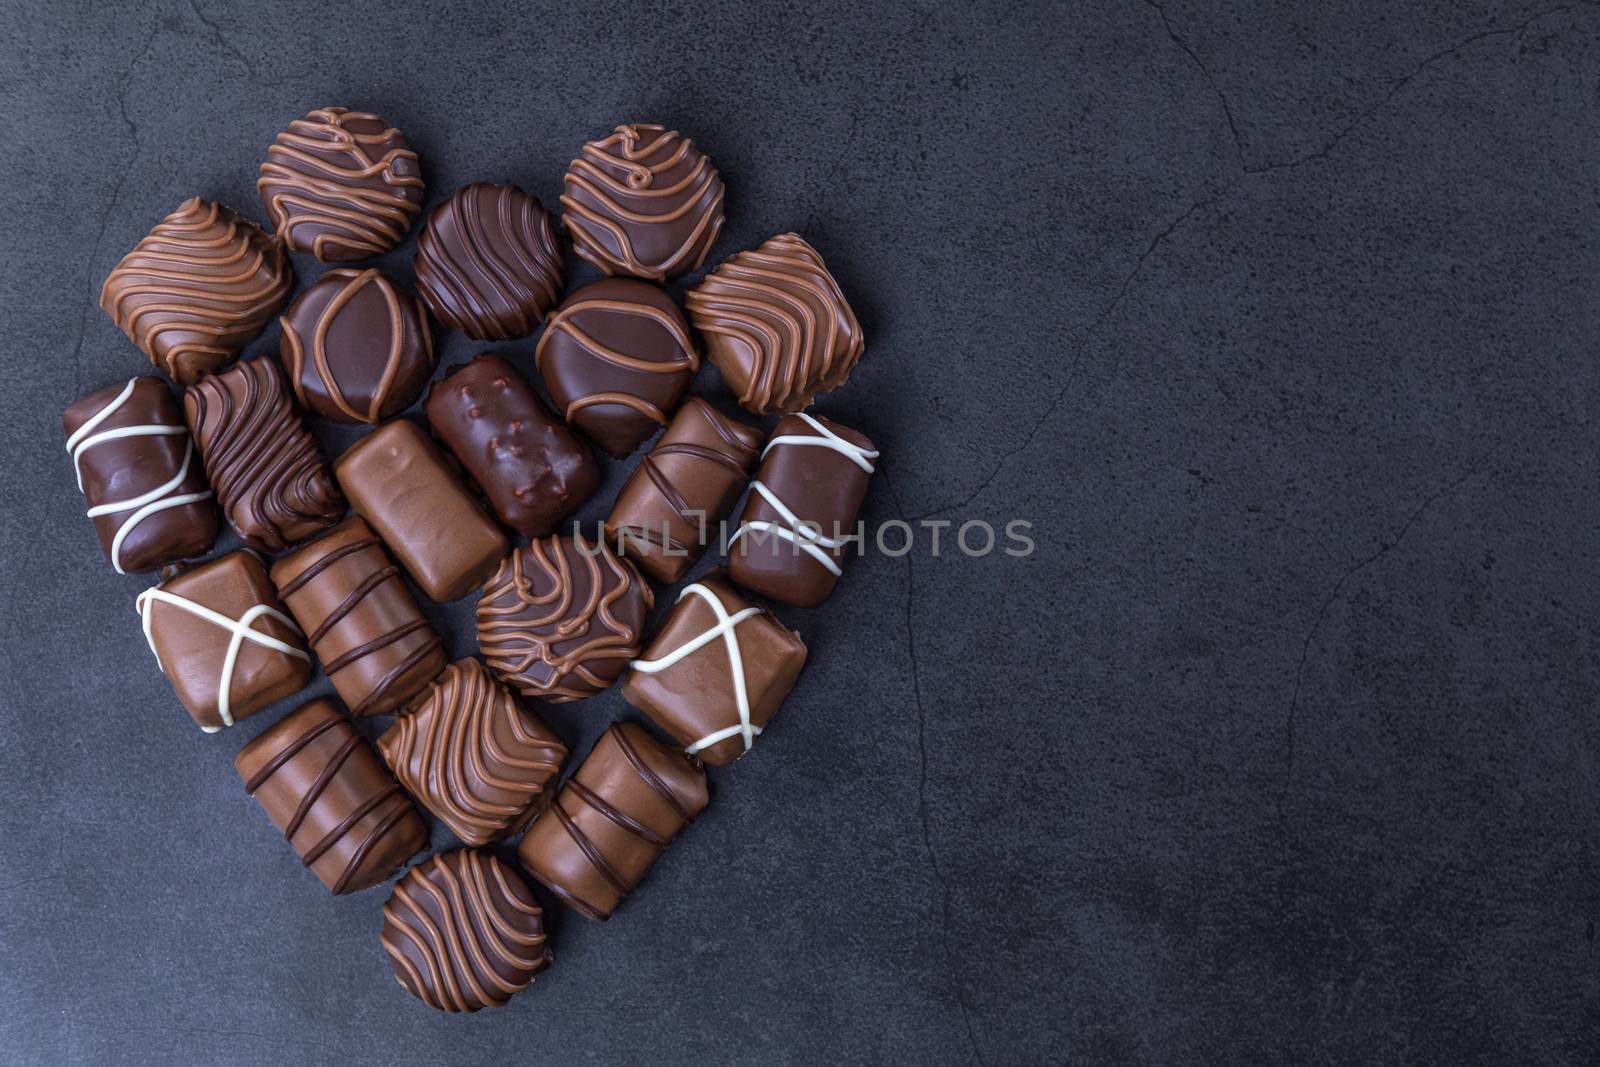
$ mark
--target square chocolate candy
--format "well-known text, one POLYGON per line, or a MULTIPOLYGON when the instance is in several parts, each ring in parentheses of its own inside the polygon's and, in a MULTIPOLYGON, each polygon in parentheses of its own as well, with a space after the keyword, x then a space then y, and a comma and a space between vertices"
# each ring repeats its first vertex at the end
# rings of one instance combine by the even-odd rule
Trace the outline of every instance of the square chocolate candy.
POLYGON ((747 752, 791 691, 808 654, 798 634, 784 627, 768 610, 748 603, 721 575, 715 572, 686 587, 641 659, 633 661, 623 687, 624 698, 647 714, 691 755, 715 765, 727 764, 747 752))
POLYGON ((136 601, 147 641, 182 704, 205 732, 216 732, 305 687, 312 668, 302 632, 284 610, 260 558, 250 551, 237 551, 184 572, 140 594, 136 601))

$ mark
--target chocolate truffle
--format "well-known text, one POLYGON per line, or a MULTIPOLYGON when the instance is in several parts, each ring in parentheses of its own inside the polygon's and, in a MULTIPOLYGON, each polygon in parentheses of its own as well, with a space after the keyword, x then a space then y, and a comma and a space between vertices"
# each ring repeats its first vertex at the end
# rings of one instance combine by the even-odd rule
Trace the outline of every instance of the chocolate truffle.
POLYGON ((426 696, 413 711, 401 714, 377 742, 384 758, 404 786, 466 844, 481 845, 519 831, 546 797, 546 790, 568 755, 565 746, 538 718, 519 707, 510 693, 475 659, 467 658, 450 665, 432 684, 426 696))
POLYGON ((759 415, 797 412, 809 406, 816 395, 844 384, 861 355, 865 344, 860 326, 833 277, 828 272, 818 252, 793 233, 773 237, 754 251, 740 252, 722 263, 685 297, 694 328, 705 338, 706 354, 746 409, 759 415))
POLYGON ((384 714, 404 704, 444 669, 448 661, 440 639, 423 616, 390 557, 365 520, 353 516, 323 536, 272 564, 271 577, 295 618, 309 635, 308 641, 330 680, 356 716, 384 714))
POLYGON ((261 167, 257 187, 277 232, 292 250, 311 253, 322 262, 351 262, 386 252, 402 239, 419 214, 424 185, 418 159, 403 136, 378 116, 331 106, 313 111, 277 137, 261 167))
POLYGON ((640 659, 634 661, 622 688, 625 699, 646 713, 684 747, 685 753, 715 765, 729 764, 750 749, 790 692, 806 660, 807 650, 799 635, 783 626, 768 610, 748 603, 720 574, 714 573, 684 588, 668 617, 640 659))
POLYGON ((364 890, 385 881, 403 863, 427 845, 428 833, 414 806, 342 714, 327 699, 316 699, 299 708, 246 745, 234 760, 247 793, 254 796, 303 861, 335 895, 364 890))
POLYGON ((261 559, 249 551, 237 551, 177 575, 139 595, 136 602, 147 642, 183 706, 206 733, 216 732, 305 687, 310 677, 310 661, 301 631, 283 610, 261 559))
POLYGON ((281 320, 280 356, 300 403, 313 413, 338 422, 376 423, 405 409, 417 399, 433 370, 434 358, 430 328, 418 302, 375 269, 342 269, 328 271, 296 298, 281 320))
POLYGON ((63 421, 78 486, 88 503, 87 516, 94 520, 103 550, 119 574, 154 570, 166 564, 208 553, 218 530, 216 506, 177 401, 164 381, 147 375, 91 393, 67 408, 63 421))
POLYGON ((432 212, 419 238, 415 264, 417 289, 428 308, 439 321, 478 341, 501 341, 530 335, 560 296, 564 270, 550 218, 537 199, 515 186, 478 182, 460 189, 432 212))
POLYGON ((840 563, 856 535, 855 524, 878 453, 865 435, 836 423, 802 413, 781 418, 763 452, 761 465, 727 550, 731 578, 745 588, 798 607, 816 607, 828 598, 842 572, 840 563))
POLYGON ((118 263, 101 288, 100 305, 156 366, 186 386, 231 361, 241 347, 261 332, 289 295, 292 277, 283 245, 254 224, 221 205, 196 197, 185 201, 118 263))
POLYGON ((419 426, 400 418, 377 429, 350 448, 335 464, 335 475, 356 510, 370 523, 428 597, 443 603, 467 595, 489 575, 509 546, 508 540, 447 465, 444 456, 419 426))
POLYGON ((524 880, 508 865, 489 853, 461 850, 437 856, 411 870, 399 880, 384 907, 381 940, 401 986, 427 1005, 446 1012, 475 1012, 483 1007, 503 1007, 512 995, 528 987, 552 959, 546 947, 542 910, 524 880))
POLYGON ((644 616, 653 602, 653 592, 629 561, 618 558, 603 538, 592 544, 566 535, 537 539, 507 557, 487 584, 477 604, 477 632, 484 659, 500 677, 526 695, 559 703, 586 698, 610 686, 639 651, 644 616))
POLYGON ((613 723, 576 773, 566 780, 551 805, 535 820, 517 848, 518 861, 538 880, 585 917, 603 922, 636 886, 673 838, 707 806, 709 800, 704 769, 654 740, 645 730, 631 723, 613 723))
POLYGON ((248 546, 267 552, 277 552, 336 523, 345 511, 345 502, 329 471, 320 449, 303 424, 281 370, 272 359, 260 358, 239 364, 219 375, 209 375, 184 393, 185 416, 226 516, 248 546))
POLYGON ((664 290, 630 279, 605 279, 572 292, 554 313, 536 348, 535 362, 553 399, 563 416, 614 458, 624 458, 665 423, 686 392, 700 363, 682 313, 664 290))
POLYGON ((710 535, 708 531, 726 518, 755 468, 762 438, 757 431, 725 416, 701 399, 693 396, 681 406, 664 434, 625 482, 606 521, 606 532, 620 553, 652 577, 667 583, 676 582, 697 561, 710 535))
POLYGON ((431 390, 424 408, 434 434, 444 442, 483 491, 501 522, 530 538, 549 534, 560 520, 581 506, 598 486, 601 472, 589 448, 552 414, 529 383, 503 357, 487 353, 451 369, 431 390))
POLYGON ((571 162, 564 181, 563 220, 577 252, 609 275, 623 274, 662 282, 700 267, 722 228, 724 187, 715 168, 691 141, 658 125, 631 124, 617 126, 610 136, 584 144, 581 156, 571 162))

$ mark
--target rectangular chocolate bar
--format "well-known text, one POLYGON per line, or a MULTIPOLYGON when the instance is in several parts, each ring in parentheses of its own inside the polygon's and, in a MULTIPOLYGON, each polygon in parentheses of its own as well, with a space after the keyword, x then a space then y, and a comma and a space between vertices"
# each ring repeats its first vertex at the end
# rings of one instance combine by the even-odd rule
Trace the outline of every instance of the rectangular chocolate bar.
POLYGON ((490 575, 510 547, 504 534, 448 467, 444 455, 420 427, 404 418, 385 424, 353 445, 335 464, 334 474, 357 512, 373 527, 429 598, 442 602, 457 600, 469 593, 490 575))

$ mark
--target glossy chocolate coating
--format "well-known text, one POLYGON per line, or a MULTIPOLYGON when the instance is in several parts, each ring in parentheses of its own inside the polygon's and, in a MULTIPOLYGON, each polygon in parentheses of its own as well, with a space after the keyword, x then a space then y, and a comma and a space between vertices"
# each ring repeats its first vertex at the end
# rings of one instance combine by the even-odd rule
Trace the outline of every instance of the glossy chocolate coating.
POLYGON ((460 189, 432 212, 419 238, 415 264, 417 291, 438 320, 482 342, 507 340, 530 335, 560 297, 564 268, 549 215, 536 199, 515 186, 477 182, 460 189))
POLYGON ((320 448, 304 426, 280 367, 271 359, 259 358, 238 364, 221 374, 209 375, 184 393, 185 417, 205 463, 205 467, 228 520, 248 545, 264 552, 277 552, 336 523, 345 511, 345 501, 331 476, 320 448))
POLYGON ((207 554, 218 531, 217 507, 177 401, 164 381, 147 375, 91 393, 69 406, 62 420, 77 479, 105 553, 119 574, 154 570, 166 564, 207 554))
POLYGON ((385 881, 404 862, 427 845, 427 830, 409 799, 331 701, 316 698, 296 710, 246 745, 235 758, 236 769, 247 787, 302 860, 335 895, 364 890, 385 881))
POLYGON ((450 665, 431 685, 425 698, 410 712, 402 713, 378 741, 383 757, 404 786, 466 844, 481 845, 519 831, 546 798, 546 790, 568 755, 565 746, 537 717, 518 706, 511 694, 475 659, 467 658, 450 665))
POLYGON ((311 253, 324 262, 351 262, 386 252, 402 239, 419 212, 424 185, 417 157, 403 136, 378 116, 329 106, 311 112, 277 137, 261 167, 257 187, 276 231, 292 250, 311 253))
POLYGON ((421 614, 397 567, 364 519, 353 515, 327 534, 273 563, 270 575, 339 694, 356 716, 384 714, 404 704, 444 669, 448 660, 440 639, 421 614))
POLYGON ((155 365, 187 386, 232 360, 242 346, 260 333, 289 296, 292 277, 282 243, 224 206, 197 197, 185 201, 120 261, 103 283, 100 306, 155 365))
POLYGON ((530 888, 512 867, 486 852, 462 850, 439 855, 405 873, 384 906, 381 939, 400 985, 427 1005, 446 1012, 475 1012, 483 1007, 501 1007, 516 993, 526 988, 553 959, 546 947, 543 914, 530 888))
POLYGON ((443 454, 419 426, 402 418, 385 424, 357 442, 335 463, 335 475, 357 512, 363 516, 430 599, 442 602, 460 599, 484 581, 510 546, 504 535, 451 470, 443 454))
POLYGON ((583 699, 610 686, 639 652, 644 616, 653 602, 653 592, 631 563, 618 557, 604 541, 580 544, 568 535, 537 539, 504 559, 477 603, 477 632, 484 659, 500 677, 526 695, 557 702, 583 699))
POLYGON ((313 413, 337 422, 374 424, 407 408, 418 398, 434 367, 431 331, 419 302, 375 269, 360 270, 344 268, 326 272, 295 299, 281 319, 280 358, 301 404, 313 413))
POLYGON ((679 580, 702 554, 705 543, 716 538, 717 525, 727 516, 755 468, 762 439, 758 431, 726 417, 702 399, 692 396, 679 408, 667 430, 626 481, 617 496, 605 525, 608 537, 620 553, 653 577, 667 584, 679 580))
POLYGON ((780 420, 766 446, 760 466, 728 548, 728 570, 733 580, 743 587, 798 607, 815 607, 827 599, 836 584, 846 556, 860 552, 859 543, 844 541, 856 535, 857 518, 877 456, 867 436, 839 424, 805 415, 789 415, 780 420), (798 527, 767 496, 774 497, 807 528, 798 527))
POLYGON ((431 390, 424 409, 434 434, 445 443, 482 490, 501 521, 529 538, 550 533, 559 521, 581 506, 599 485, 600 469, 591 451, 547 407, 530 384, 503 357, 487 353, 451 369, 431 390))
POLYGON ((616 723, 609 727, 577 772, 565 781, 551 805, 536 819, 517 847, 518 860, 534 877, 581 914, 597 921, 607 920, 624 897, 631 893, 671 840, 707 806, 709 800, 704 769, 662 745, 633 723, 616 723))
POLYGON ((662 426, 683 398, 700 363, 684 315, 664 290, 632 279, 606 279, 584 287, 569 295, 554 313, 536 348, 535 362, 562 416, 615 458, 625 457, 662 426))
POLYGON ((791 233, 772 238, 755 250, 740 252, 722 263, 685 297, 687 310, 696 330, 704 340, 707 356, 748 411, 761 415, 797 412, 809 407, 816 395, 843 385, 864 351, 864 338, 857 319, 819 254, 799 236, 791 233))
POLYGON ((769 723, 792 688, 806 660, 807 650, 799 635, 783 626, 768 610, 753 607, 716 571, 684 589, 662 626, 624 680, 622 691, 629 703, 643 711, 682 745, 687 753, 714 765, 726 765, 744 754, 769 723), (725 624, 711 605, 714 599, 728 619, 739 621, 725 624), (713 639, 697 644, 706 634, 714 634, 713 639), (739 671, 733 670, 737 651, 739 671))
POLYGON ((249 551, 238 551, 181 573, 140 595, 136 603, 150 647, 181 703, 205 732, 216 732, 305 687, 312 669, 302 633, 285 611, 259 557, 249 551), (228 658, 234 625, 246 630, 230 669, 228 658))
POLYGON ((572 161, 564 180, 563 221, 578 253, 609 275, 628 275, 662 282, 696 269, 703 263, 722 228, 724 188, 716 169, 691 141, 658 125, 619 125, 608 137, 586 143, 579 158, 572 161))

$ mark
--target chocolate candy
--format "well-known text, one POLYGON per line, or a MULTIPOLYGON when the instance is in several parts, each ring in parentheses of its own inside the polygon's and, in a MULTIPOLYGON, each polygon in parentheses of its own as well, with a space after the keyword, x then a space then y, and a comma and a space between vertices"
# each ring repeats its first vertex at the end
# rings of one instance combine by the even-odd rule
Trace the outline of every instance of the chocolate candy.
POLYGON ((582 915, 603 922, 633 889, 675 836, 709 804, 705 772, 682 755, 661 745, 635 724, 617 722, 609 727, 578 771, 564 782, 553 803, 536 819, 516 849, 519 861, 533 876, 582 915))
POLYGON ((394 564, 369 526, 359 517, 351 517, 327 534, 275 562, 270 573, 282 599, 309 636, 308 641, 337 690, 356 716, 384 714, 405 703, 446 667, 447 659, 441 640, 422 615, 394 564))
POLYGON ((261 167, 257 187, 277 232, 294 251, 310 252, 323 262, 350 262, 386 252, 402 239, 419 212, 424 186, 416 153, 411 150, 405 138, 378 116, 330 106, 313 111, 277 137, 261 167))
POLYGON ((450 665, 432 684, 427 695, 412 712, 402 714, 377 742, 383 756, 402 784, 464 842, 477 846, 521 830, 546 795, 545 790, 567 757, 566 747, 538 718, 520 708, 511 696, 476 659, 467 658, 450 665))
POLYGON ((578 253, 609 275, 624 274, 662 282, 700 267, 723 225, 723 184, 714 166, 689 140, 658 125, 619 125, 609 137, 586 143, 579 158, 572 161, 564 181, 563 220, 578 253))
POLYGON ((576 290, 558 308, 540 339, 534 359, 552 397, 564 417, 615 458, 624 458, 660 427, 682 399, 700 363, 682 313, 664 290, 629 279, 606 279, 576 290))
POLYGON ((261 559, 249 551, 237 551, 182 573, 140 594, 136 601, 147 642, 179 699, 204 732, 216 732, 305 687, 310 677, 310 661, 301 631, 283 610, 261 559))
POLYGON ((303 861, 335 895, 363 890, 384 881, 408 859, 427 845, 427 830, 413 805, 338 709, 325 698, 306 703, 253 740, 239 752, 234 763, 248 794, 254 796, 303 861))
POLYGON ((780 419, 763 452, 762 462, 734 534, 728 543, 729 571, 733 580, 743 587, 798 607, 815 607, 828 598, 842 572, 840 564, 855 533, 854 526, 878 454, 865 434, 803 413, 780 419))
POLYGON ((542 910, 524 880, 509 866, 489 853, 464 850, 439 855, 407 872, 384 907, 381 939, 400 985, 427 1005, 446 1012, 475 1012, 483 1007, 503 1007, 512 995, 528 987, 552 959, 546 947, 542 910))
POLYGON ((865 348, 861 328, 833 277, 828 272, 819 254, 795 233, 775 236, 753 251, 740 252, 722 263, 685 297, 694 328, 704 337, 707 355, 746 409, 758 415, 797 412, 809 406, 816 395, 844 384, 865 348))
POLYGON ((554 536, 535 540, 505 558, 477 603, 477 632, 484 659, 500 677, 526 695, 560 703, 585 698, 610 686, 639 651, 644 616, 653 602, 653 593, 631 563, 617 556, 603 539, 593 544, 566 536, 554 536))
POLYGON ((682 745, 686 753, 718 766, 730 763, 749 750, 791 690, 807 657, 807 650, 799 635, 783 626, 769 611, 750 604, 715 572, 686 587, 641 659, 635 660, 622 688, 625 699, 646 713, 682 745))
POLYGON ((727 516, 756 465, 762 436, 755 430, 726 417, 703 400, 692 396, 678 411, 664 434, 625 482, 606 521, 606 532, 619 552, 652 577, 667 583, 678 581, 701 554, 710 529, 727 516))
POLYGON ((401 418, 382 426, 356 443, 335 464, 335 475, 357 511, 369 522, 429 598, 442 602, 460 599, 484 581, 509 546, 508 540, 449 468, 443 455, 420 427, 401 418))
POLYGON ((576 438, 550 411, 527 381, 502 357, 488 353, 452 369, 431 389, 425 408, 432 430, 449 448, 484 492, 493 510, 506 525, 529 537, 544 536, 563 518, 583 504, 599 485, 600 470, 588 446, 576 438))
POLYGON ((119 574, 153 570, 171 562, 203 555, 210 550, 218 530, 216 507, 177 402, 164 381, 147 375, 91 393, 67 408, 63 422, 79 488, 89 505, 87 515, 94 520, 103 550, 119 574))
POLYGON ((460 189, 432 212, 419 238, 415 264, 417 289, 435 318, 477 340, 506 340, 530 335, 560 296, 564 269, 549 215, 536 199, 515 186, 477 182, 460 189))
POLYGON ((261 332, 289 295, 292 278, 283 245, 256 225, 223 206, 197 197, 185 201, 119 262, 101 287, 100 306, 155 365, 186 386, 229 362, 241 347, 261 332))
POLYGON ((298 296, 281 319, 280 357, 302 405, 317 415, 339 422, 376 423, 405 409, 418 398, 435 365, 430 329, 419 303, 375 269, 335 269, 327 272, 298 296))
POLYGON ((247 544, 261 551, 275 552, 334 524, 345 512, 345 502, 333 480, 318 445, 304 427, 281 370, 273 360, 257 358, 203 379, 184 393, 185 416, 227 518, 247 544))

